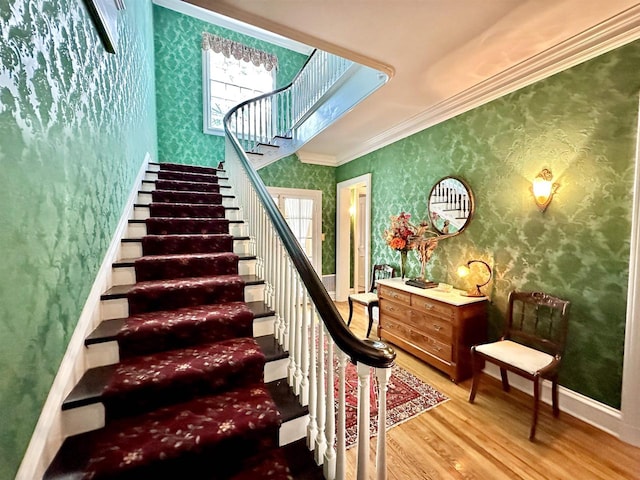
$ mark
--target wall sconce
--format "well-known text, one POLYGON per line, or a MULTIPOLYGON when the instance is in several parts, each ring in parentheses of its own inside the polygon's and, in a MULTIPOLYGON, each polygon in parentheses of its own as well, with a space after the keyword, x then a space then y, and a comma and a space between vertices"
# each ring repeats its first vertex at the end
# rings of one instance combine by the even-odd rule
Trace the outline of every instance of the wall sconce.
POLYGON ((480 284, 476 284, 476 289, 472 289, 465 293, 462 293, 462 295, 472 297, 484 297, 485 295, 481 292, 480 288, 488 284, 492 278, 492 270, 490 266, 485 262, 481 260, 474 260, 476 259, 468 261, 466 265, 462 265, 458 268, 457 272, 460 277, 465 277, 469 275, 470 271, 470 265, 474 263, 479 263, 485 266, 488 273, 488 278, 485 282, 480 284))
POLYGON ((545 168, 534 178, 531 189, 536 205, 541 212, 544 212, 551 201, 558 187, 558 183, 553 183, 553 176, 550 170, 545 168))

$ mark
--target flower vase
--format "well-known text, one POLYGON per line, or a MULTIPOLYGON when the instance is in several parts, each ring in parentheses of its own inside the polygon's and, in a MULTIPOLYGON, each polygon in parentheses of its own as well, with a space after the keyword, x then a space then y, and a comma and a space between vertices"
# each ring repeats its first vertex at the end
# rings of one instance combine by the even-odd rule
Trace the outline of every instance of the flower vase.
POLYGON ((402 250, 400 251, 401 257, 400 270, 401 274, 401 278, 404 279, 405 277, 406 272, 406 268, 407 254, 408 254, 407 250, 402 250))

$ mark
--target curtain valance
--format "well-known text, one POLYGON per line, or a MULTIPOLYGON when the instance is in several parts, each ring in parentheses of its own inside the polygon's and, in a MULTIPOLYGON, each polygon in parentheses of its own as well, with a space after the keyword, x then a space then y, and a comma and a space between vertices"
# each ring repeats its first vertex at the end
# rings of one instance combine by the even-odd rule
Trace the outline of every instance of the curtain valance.
POLYGON ((212 50, 217 53, 221 53, 228 58, 232 56, 237 59, 252 63, 256 66, 263 65, 266 70, 270 71, 278 66, 278 58, 274 55, 219 36, 204 32, 202 39, 202 46, 203 50, 212 50))

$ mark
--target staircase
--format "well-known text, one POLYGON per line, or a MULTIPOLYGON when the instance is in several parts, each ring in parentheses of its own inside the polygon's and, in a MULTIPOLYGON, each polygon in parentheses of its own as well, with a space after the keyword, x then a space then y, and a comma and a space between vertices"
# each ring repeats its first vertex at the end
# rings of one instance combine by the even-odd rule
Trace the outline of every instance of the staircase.
POLYGON ((77 434, 67 438, 43 478, 48 479, 283 479, 287 478, 312 479, 324 478, 305 442, 309 408, 303 406, 286 381, 288 356, 274 336, 274 312, 264 301, 264 281, 256 275, 256 257, 250 254, 250 239, 243 234, 244 224, 220 169, 170 164, 152 164, 140 191, 126 239, 122 239, 122 258, 113 265, 114 286, 102 296, 102 323, 85 339, 90 367, 62 405, 65 420, 74 426, 77 434))

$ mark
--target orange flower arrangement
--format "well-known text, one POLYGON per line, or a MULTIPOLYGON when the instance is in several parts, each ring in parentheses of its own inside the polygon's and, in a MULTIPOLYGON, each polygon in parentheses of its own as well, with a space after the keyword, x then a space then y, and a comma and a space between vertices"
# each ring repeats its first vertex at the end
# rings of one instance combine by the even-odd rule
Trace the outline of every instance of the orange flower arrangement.
POLYGON ((396 216, 390 216, 391 223, 390 228, 385 230, 383 236, 388 246, 392 249, 405 252, 413 248, 413 246, 410 240, 412 236, 416 235, 416 229, 410 222, 411 214, 402 212, 396 216))

